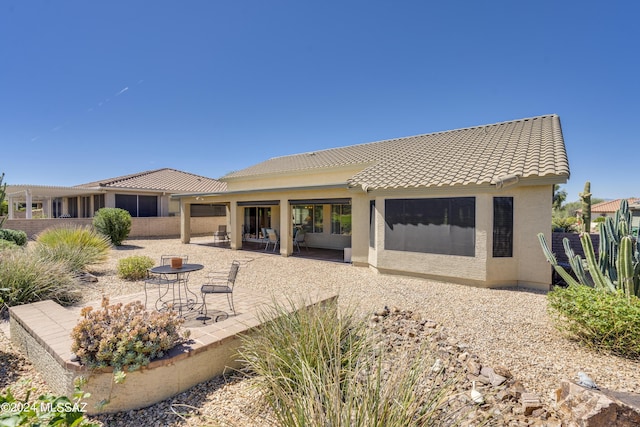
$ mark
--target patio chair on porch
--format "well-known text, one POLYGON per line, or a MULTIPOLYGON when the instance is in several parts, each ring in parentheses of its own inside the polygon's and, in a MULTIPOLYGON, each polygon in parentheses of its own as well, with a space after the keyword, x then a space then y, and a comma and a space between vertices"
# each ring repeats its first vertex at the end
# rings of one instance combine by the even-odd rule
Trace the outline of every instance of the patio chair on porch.
POLYGON ((201 286, 202 304, 202 308, 201 310, 203 323, 206 323, 207 317, 207 307, 206 296, 214 294, 225 294, 230 308, 235 315, 236 313, 233 298, 233 291, 238 272, 240 265, 240 261, 234 260, 227 275, 222 276, 215 273, 208 274, 207 282, 201 286))
MULTIPOLYGON (((174 285, 177 281, 177 275, 175 277, 163 274, 154 274, 147 272, 147 276, 144 287, 145 295, 145 309, 147 308, 148 288, 157 288, 158 292, 158 299, 156 300, 156 304, 161 300, 163 296, 167 294, 170 285, 174 285), (161 292, 164 288, 164 293, 161 292)), ((162 255, 160 265, 164 266, 166 265, 170 265, 173 258, 181 258, 183 264, 188 262, 188 255, 162 255)))
POLYGON ((307 251, 309 250, 307 245, 305 241, 306 232, 302 229, 298 229, 295 234, 293 242, 295 247, 297 250, 297 252, 300 252, 300 246, 303 244, 307 251))
POLYGON ((214 243, 218 242, 222 242, 225 243, 229 241, 229 236, 227 230, 227 226, 225 225, 218 225, 218 231, 213 232, 214 238, 214 243))
POLYGON ((265 227, 261 228, 261 241, 266 244, 264 250, 266 250, 268 246, 269 242, 269 236, 268 238, 267 228, 263 228, 265 227))
POLYGON ((278 234, 276 230, 274 229, 268 228, 267 231, 268 239, 267 244, 265 248, 265 252, 270 247, 268 246, 273 245, 273 250, 271 251, 275 252, 276 248, 280 243, 280 239, 278 234))

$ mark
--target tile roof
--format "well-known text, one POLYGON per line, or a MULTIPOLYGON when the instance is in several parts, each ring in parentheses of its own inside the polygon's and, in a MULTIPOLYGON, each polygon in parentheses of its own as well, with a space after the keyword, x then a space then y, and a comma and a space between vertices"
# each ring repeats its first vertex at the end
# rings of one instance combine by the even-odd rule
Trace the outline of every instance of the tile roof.
POLYGON ((569 165, 558 115, 547 115, 493 124, 401 138, 273 158, 245 169, 225 175, 222 180, 244 177, 256 177, 266 174, 320 170, 326 168, 361 164, 363 169, 348 180, 348 185, 368 188, 408 188, 495 183, 497 178, 517 174, 520 178, 543 176, 559 176, 565 178, 569 177, 569 165))
MULTIPOLYGON (((607 201, 599 203, 592 205, 591 210, 592 213, 611 213, 615 212, 620 208, 620 204, 623 199, 617 199, 615 200, 607 201)), ((630 206, 636 203, 640 202, 640 199, 636 198, 628 198, 627 200, 630 206)))
POLYGON ((204 177, 181 171, 167 168, 148 171, 93 182, 74 186, 78 188, 93 188, 97 187, 106 188, 120 188, 157 191, 178 192, 221 192, 226 190, 226 183, 210 178, 204 177))

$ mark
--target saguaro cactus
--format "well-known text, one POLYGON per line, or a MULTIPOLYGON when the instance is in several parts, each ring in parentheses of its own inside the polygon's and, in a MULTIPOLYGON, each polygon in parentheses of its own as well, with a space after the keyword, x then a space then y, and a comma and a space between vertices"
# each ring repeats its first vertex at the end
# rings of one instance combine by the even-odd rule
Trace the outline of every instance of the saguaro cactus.
POLYGON ((557 263, 557 259, 548 247, 543 233, 539 233, 538 237, 547 260, 564 280, 568 285, 577 285, 581 284, 605 291, 622 291, 629 297, 633 295, 640 297, 640 246, 638 240, 630 234, 631 214, 629 210, 627 200, 622 200, 619 210, 615 213, 615 218, 608 217, 599 229, 600 243, 597 257, 593 246, 589 232, 580 233, 580 240, 585 255, 584 259, 573 251, 567 238, 563 240, 564 248, 575 276, 575 280, 562 266, 557 263))
POLYGON ((582 203, 582 212, 581 217, 583 224, 583 231, 589 233, 591 228, 591 200, 590 183, 588 180, 585 184, 583 193, 579 193, 582 203))
MULTIPOLYGON (((3 172, 1 176, 0 174, 0 207, 1 207, 5 199, 6 192, 6 188, 7 184, 5 183, 3 184, 4 177, 4 173, 3 172)), ((3 225, 6 218, 5 216, 2 216, 2 212, 0 209, 0 228, 2 228, 2 224, 3 225)))

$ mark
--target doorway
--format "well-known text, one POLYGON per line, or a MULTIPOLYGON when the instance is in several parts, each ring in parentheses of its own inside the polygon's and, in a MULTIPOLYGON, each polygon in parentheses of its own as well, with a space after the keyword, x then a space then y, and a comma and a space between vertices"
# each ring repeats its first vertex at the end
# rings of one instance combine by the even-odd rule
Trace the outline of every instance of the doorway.
POLYGON ((263 228, 271 228, 271 207, 244 207, 244 216, 243 235, 245 240, 253 239, 258 240, 262 239, 261 230, 263 228))

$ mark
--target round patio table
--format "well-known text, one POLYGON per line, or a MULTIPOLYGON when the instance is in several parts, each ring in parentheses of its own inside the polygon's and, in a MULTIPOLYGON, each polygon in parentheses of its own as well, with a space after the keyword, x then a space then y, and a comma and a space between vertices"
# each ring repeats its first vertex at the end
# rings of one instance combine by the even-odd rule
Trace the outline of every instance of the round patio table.
POLYGON ((156 303, 156 307, 160 306, 159 310, 177 310, 181 317, 183 313, 183 309, 191 310, 197 305, 198 299, 197 294, 188 289, 188 277, 191 272, 200 270, 205 267, 201 264, 191 264, 187 263, 178 268, 173 268, 169 265, 155 266, 148 271, 151 273, 165 276, 170 275, 176 275, 176 280, 169 280, 167 286, 167 290, 164 294, 160 295, 156 303), (171 289, 171 297, 167 299, 168 294, 171 289))

